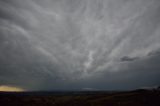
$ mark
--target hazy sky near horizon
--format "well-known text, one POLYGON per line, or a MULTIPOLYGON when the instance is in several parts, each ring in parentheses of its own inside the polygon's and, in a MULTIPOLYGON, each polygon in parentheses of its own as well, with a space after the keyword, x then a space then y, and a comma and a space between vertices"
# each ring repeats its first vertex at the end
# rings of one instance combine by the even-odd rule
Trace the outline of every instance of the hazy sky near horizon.
POLYGON ((106 89, 131 89, 154 86, 160 85, 160 0, 0 0, 0 86, 8 85, 20 87, 29 90, 57 90, 106 89))

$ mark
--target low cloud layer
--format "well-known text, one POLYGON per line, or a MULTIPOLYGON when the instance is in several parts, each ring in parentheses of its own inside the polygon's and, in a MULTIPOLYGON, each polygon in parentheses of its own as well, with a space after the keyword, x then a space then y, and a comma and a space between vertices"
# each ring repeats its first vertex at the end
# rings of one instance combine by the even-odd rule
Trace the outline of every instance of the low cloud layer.
POLYGON ((143 87, 160 85, 160 51, 160 2, 159 0, 44 0, 28 0, 24 1, 20 0, 1 0, 0 3, 0 85, 12 85, 21 87, 29 90, 33 90, 78 89, 88 88, 97 89, 131 89, 143 87))

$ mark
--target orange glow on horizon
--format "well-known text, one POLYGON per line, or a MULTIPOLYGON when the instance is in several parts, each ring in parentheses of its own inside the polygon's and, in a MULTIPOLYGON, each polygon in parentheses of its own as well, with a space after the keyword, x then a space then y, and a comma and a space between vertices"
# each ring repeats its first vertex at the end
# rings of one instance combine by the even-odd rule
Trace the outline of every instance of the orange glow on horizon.
POLYGON ((24 89, 17 87, 9 86, 3 85, 1 86, 0 87, 0 91, 13 92, 19 92, 26 91, 24 89))

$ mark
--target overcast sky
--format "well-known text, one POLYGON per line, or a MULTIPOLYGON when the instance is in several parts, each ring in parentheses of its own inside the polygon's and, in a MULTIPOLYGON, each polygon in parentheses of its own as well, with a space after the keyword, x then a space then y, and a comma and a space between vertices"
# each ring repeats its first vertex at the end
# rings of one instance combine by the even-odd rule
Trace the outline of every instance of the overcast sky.
POLYGON ((9 85, 24 88, 28 90, 74 90, 93 89, 108 90, 131 89, 154 86, 160 85, 160 0, 0 0, 0 86, 9 85))

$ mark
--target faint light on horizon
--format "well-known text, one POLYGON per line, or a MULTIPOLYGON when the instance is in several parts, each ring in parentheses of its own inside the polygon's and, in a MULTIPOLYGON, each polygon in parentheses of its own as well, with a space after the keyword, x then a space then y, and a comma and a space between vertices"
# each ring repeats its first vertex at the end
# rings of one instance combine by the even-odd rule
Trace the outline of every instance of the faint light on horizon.
POLYGON ((11 86, 2 85, 1 87, 0 85, 0 91, 3 91, 6 92, 4 91, 9 92, 21 92, 25 91, 23 88, 11 86))

